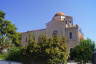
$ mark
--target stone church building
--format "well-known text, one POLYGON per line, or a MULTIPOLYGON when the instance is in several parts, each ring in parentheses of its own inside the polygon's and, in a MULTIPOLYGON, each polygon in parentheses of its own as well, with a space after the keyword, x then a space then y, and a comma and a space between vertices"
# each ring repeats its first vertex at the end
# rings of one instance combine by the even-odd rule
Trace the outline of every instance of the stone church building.
POLYGON ((83 35, 80 31, 80 29, 78 25, 76 24, 75 26, 73 23, 73 18, 70 16, 65 15, 63 12, 60 12, 56 13, 50 21, 50 23, 49 21, 46 25, 46 29, 35 30, 24 32, 22 34, 22 40, 21 41, 23 46, 28 44, 28 33, 32 33, 35 37, 36 40, 38 40, 38 37, 42 34, 44 34, 48 36, 48 37, 52 37, 53 34, 58 34, 56 35, 64 36, 67 40, 68 46, 69 48, 73 48, 74 46, 78 45, 81 39, 83 39, 83 35))

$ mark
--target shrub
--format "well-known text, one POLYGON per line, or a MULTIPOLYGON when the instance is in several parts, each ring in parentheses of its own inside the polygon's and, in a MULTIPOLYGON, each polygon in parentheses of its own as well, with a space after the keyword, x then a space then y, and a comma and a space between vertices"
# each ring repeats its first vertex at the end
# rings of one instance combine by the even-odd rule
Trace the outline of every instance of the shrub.
POLYGON ((18 47, 13 47, 9 49, 8 56, 7 55, 6 60, 17 61, 21 61, 22 59, 22 48, 18 47))

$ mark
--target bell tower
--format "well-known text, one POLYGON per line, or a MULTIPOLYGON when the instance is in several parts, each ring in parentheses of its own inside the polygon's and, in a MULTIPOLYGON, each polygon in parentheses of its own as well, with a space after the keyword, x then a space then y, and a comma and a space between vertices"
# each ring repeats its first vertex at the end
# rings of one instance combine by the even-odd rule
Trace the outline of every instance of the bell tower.
POLYGON ((65 30, 66 26, 65 22, 64 18, 65 20, 65 14, 62 12, 57 12, 53 17, 51 21, 48 23, 47 24, 47 30, 46 30, 49 37, 53 35, 54 34, 62 36, 65 36, 65 30))
POLYGON ((64 22, 65 20, 66 27, 70 27, 73 26, 73 18, 70 16, 65 16, 64 22))

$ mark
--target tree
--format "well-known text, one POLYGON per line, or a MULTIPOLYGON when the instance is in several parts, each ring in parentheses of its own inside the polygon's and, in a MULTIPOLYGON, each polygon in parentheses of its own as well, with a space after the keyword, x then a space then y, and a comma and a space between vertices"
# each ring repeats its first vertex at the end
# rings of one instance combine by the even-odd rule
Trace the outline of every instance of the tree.
POLYGON ((56 36, 52 36, 54 37, 50 38, 48 43, 46 47, 48 47, 44 50, 47 52, 44 52, 48 55, 49 59, 48 57, 48 63, 51 64, 58 64, 62 63, 63 64, 67 64, 68 54, 67 44, 65 38, 64 37, 56 36))
POLYGON ((18 47, 14 46, 9 49, 7 57, 4 59, 8 60, 22 62, 24 64, 31 64, 31 60, 32 62, 31 58, 35 58, 34 57, 33 53, 34 55, 36 51, 37 54, 36 50, 38 49, 36 49, 37 45, 35 41, 34 36, 33 37, 32 33, 29 32, 28 35, 28 44, 26 48, 26 46, 24 47, 18 47), (30 59, 30 60, 29 61, 29 59, 30 59))
POLYGON ((85 40, 83 40, 79 43, 81 44, 72 49, 70 53, 71 59, 82 63, 88 63, 86 62, 91 61, 92 57, 92 54, 95 48, 95 46, 94 42, 89 39, 85 40))
POLYGON ((0 12, 0 48, 3 48, 5 45, 4 41, 5 42, 7 43, 7 47, 9 43, 13 44, 18 45, 20 42, 20 33, 16 32, 16 28, 17 29, 14 24, 10 23, 12 22, 8 20, 5 20, 4 16, 5 18, 5 13, 1 11, 0 12), (10 41, 11 42, 9 42, 9 41, 10 41), (4 45, 4 46, 3 47, 3 45, 4 45))
POLYGON ((58 63, 66 64, 67 63, 68 55, 67 50, 68 52, 67 47, 67 45, 65 40, 66 39, 62 37, 58 37, 56 36, 51 38, 47 38, 45 35, 41 35, 43 36, 40 36, 37 43, 35 42, 29 43, 29 44, 26 49, 25 55, 29 55, 27 56, 28 60, 29 58, 33 58, 31 59, 37 62, 38 60, 39 64, 41 62, 44 64, 60 64, 58 63))
POLYGON ((22 62, 25 64, 30 64, 37 59, 38 55, 40 50, 39 51, 40 47, 38 44, 39 43, 36 43, 35 39, 32 33, 28 33, 28 45, 23 48, 23 53, 22 51, 23 56, 23 60, 26 60, 22 62))
POLYGON ((4 18, 5 14, 3 11, 0 11, 0 17, 3 18, 4 18))
POLYGON ((16 46, 12 47, 11 47, 8 52, 4 60, 15 61, 22 62, 23 60, 22 50, 24 50, 20 47, 14 47, 16 46))
POLYGON ((40 38, 39 36, 38 41, 35 41, 34 36, 32 36, 32 33, 27 34, 29 35, 28 40, 29 38, 28 43, 29 41, 28 45, 23 48, 19 49, 13 49, 15 48, 11 49, 9 56, 8 55, 7 60, 9 60, 13 59, 15 61, 20 61, 24 63, 25 64, 32 64, 30 63, 37 64, 66 64, 67 62, 68 57, 67 46, 66 41, 64 37, 54 36, 51 38, 47 38, 46 35, 42 35, 42 37, 40 34, 40 38))

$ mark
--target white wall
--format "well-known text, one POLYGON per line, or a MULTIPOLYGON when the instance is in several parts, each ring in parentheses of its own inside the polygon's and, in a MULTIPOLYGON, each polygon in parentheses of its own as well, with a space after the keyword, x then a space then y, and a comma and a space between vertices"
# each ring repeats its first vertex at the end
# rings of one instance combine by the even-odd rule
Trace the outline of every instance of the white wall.
MULTIPOLYGON (((78 64, 78 62, 69 62, 71 63, 66 63, 69 64, 78 64)), ((93 64, 91 63, 85 63, 88 64, 93 64)))
POLYGON ((0 64, 22 64, 22 63, 10 61, 0 60, 0 64))

